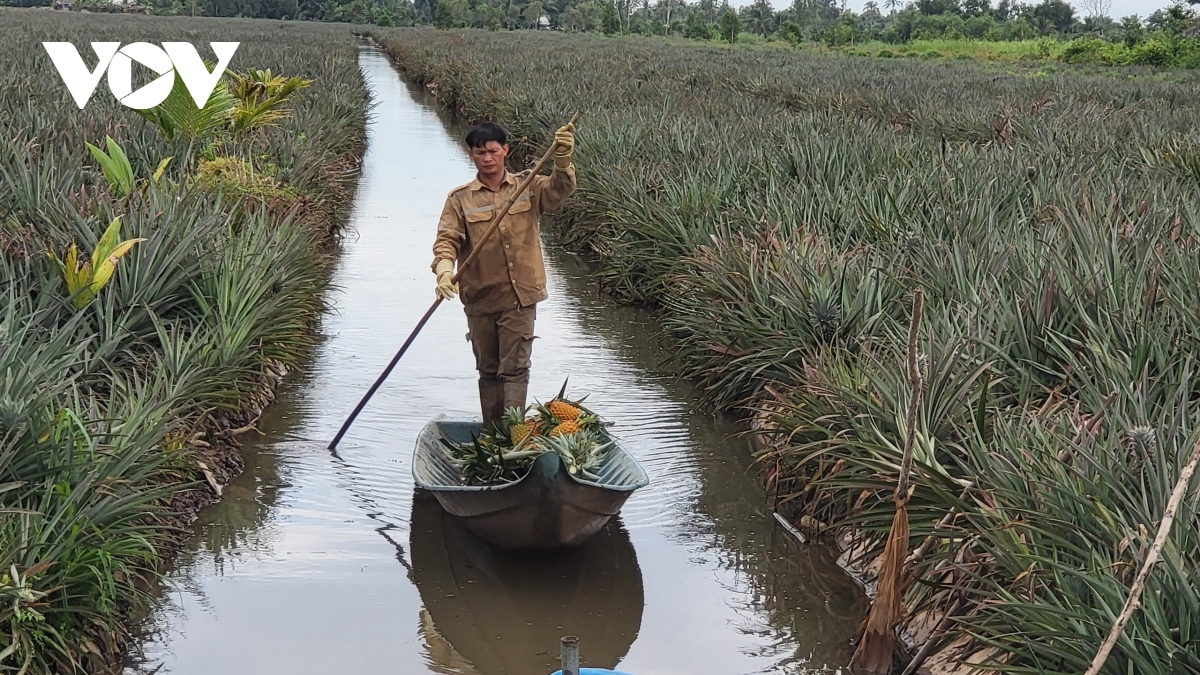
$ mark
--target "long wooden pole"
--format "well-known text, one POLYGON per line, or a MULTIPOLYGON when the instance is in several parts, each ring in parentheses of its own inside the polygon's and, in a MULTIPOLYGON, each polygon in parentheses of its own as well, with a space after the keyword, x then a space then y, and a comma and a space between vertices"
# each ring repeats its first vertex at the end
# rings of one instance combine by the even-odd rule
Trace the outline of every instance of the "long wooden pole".
POLYGON ((1095 675, 1099 673, 1117 642, 1125 626, 1139 605, 1141 596, 1146 586, 1149 575, 1157 563, 1172 527, 1177 510, 1185 495, 1193 475, 1200 464, 1200 440, 1197 440, 1190 457, 1183 469, 1165 508, 1164 514, 1154 540, 1135 580, 1123 609, 1098 651, 1085 675, 1095 675))
MULTIPOLYGON (((483 248, 483 244, 489 240, 498 229, 500 223, 507 214, 518 197, 523 194, 544 167, 552 158, 558 144, 552 143, 550 147, 534 167, 529 175, 518 187, 511 197, 507 199, 480 240, 472 243, 472 251, 464 261, 458 265, 458 269, 452 278, 452 283, 457 284, 466 268, 473 262, 483 248)), ((408 349, 418 334, 442 302, 440 295, 423 316, 388 365, 359 402, 329 445, 328 450, 334 450, 350 426, 408 349)), ((576 124, 581 116, 581 112, 576 112, 569 122, 570 126, 576 124)))

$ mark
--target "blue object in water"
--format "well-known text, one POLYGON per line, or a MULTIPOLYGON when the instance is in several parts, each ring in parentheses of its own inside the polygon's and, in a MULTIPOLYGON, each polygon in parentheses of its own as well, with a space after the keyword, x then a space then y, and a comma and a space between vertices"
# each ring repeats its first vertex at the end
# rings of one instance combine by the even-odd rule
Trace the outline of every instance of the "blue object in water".
MULTIPOLYGON (((581 667, 579 670, 579 675, 630 675, 632 674, 616 671, 606 669, 581 667)), ((550 675, 562 675, 562 671, 558 670, 550 675)))

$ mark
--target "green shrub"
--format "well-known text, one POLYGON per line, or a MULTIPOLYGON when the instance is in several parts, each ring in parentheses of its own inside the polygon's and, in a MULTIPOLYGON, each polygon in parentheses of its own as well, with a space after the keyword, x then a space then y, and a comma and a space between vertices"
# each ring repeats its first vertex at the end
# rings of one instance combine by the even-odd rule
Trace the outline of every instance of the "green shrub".
POLYGON ((209 160, 202 160, 198 165, 194 179, 196 184, 201 188, 235 198, 248 197, 263 201, 277 199, 294 200, 298 195, 295 189, 280 182, 272 176, 273 170, 269 167, 263 171, 256 170, 252 163, 237 157, 224 156, 209 160))
POLYGON ((1168 67, 1175 64, 1175 46, 1170 38, 1160 35, 1155 35, 1149 39, 1142 41, 1130 50, 1129 64, 1159 67, 1168 67))
POLYGON ((712 38, 712 29, 702 12, 696 11, 692 11, 688 16, 685 23, 683 33, 686 38, 697 40, 707 40, 712 38))
POLYGON ((1066 63, 1079 64, 1116 65, 1122 61, 1121 52, 1125 50, 1122 45, 1110 43, 1101 39, 1088 37, 1075 39, 1066 45, 1059 58, 1066 63))
POLYGON ((782 22, 778 32, 779 36, 786 41, 794 46, 799 45, 804 39, 802 27, 795 22, 789 19, 782 22))
POLYGON ((741 33, 741 22, 737 13, 731 8, 727 8, 722 14, 718 24, 718 28, 721 38, 732 44, 737 41, 741 33))

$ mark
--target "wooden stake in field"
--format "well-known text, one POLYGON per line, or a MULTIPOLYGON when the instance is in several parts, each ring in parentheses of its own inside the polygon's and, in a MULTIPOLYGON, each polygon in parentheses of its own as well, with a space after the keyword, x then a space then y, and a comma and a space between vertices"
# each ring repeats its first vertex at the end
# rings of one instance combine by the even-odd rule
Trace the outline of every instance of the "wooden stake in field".
POLYGON ((1200 464, 1200 438, 1193 447, 1191 456, 1185 465, 1169 499, 1153 543, 1131 588, 1130 594, 1119 616, 1098 651, 1085 675, 1098 675, 1110 655, 1126 625, 1139 605, 1141 596, 1145 589, 1150 573, 1157 564, 1163 548, 1170 534, 1177 510, 1185 495, 1193 475, 1200 464))
POLYGON ((908 373, 912 391, 907 415, 906 434, 899 477, 894 497, 896 510, 881 559, 875 594, 870 611, 850 664, 851 671, 859 675, 888 675, 892 673, 895 627, 903 618, 903 564, 909 550, 909 525, 906 507, 910 494, 910 476, 914 443, 917 430, 917 419, 923 386, 917 355, 918 332, 923 308, 923 293, 918 288, 914 294, 911 323, 908 338, 908 373))

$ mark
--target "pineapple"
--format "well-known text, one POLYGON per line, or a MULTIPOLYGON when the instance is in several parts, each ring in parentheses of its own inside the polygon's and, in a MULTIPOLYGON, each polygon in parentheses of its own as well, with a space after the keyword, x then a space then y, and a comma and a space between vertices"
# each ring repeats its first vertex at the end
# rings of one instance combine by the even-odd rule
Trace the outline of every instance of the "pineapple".
POLYGON ((567 420, 561 422, 549 431, 550 437, 578 434, 581 430, 575 420, 567 420))
POLYGON ((600 480, 593 472, 601 465, 606 445, 599 444, 605 422, 581 404, 585 397, 572 401, 565 397, 566 382, 561 391, 546 405, 535 402, 531 411, 530 406, 506 408, 501 419, 484 429, 468 443, 452 443, 444 438, 438 440, 449 450, 465 484, 473 485, 506 483, 517 480, 526 474, 536 457, 546 452, 554 452, 562 457, 571 474, 589 480, 600 480))
POLYGON ((525 411, 515 407, 511 407, 506 410, 504 421, 509 433, 510 441, 514 447, 520 444, 529 436, 537 436, 539 427, 537 419, 526 419, 525 411))
POLYGON ((1153 427, 1138 426, 1126 432, 1127 440, 1126 447, 1132 471, 1140 471, 1145 457, 1152 461, 1156 458, 1157 450, 1157 433, 1153 427))
POLYGON ((1157 443, 1157 437, 1155 428, 1144 426, 1139 426, 1132 429, 1127 433, 1128 439, 1128 449, 1131 454, 1140 451, 1144 451, 1147 456, 1153 459, 1156 455, 1157 443))
POLYGON ((546 406, 550 413, 557 419, 564 422, 577 420, 583 412, 577 407, 564 400, 557 399, 552 401, 546 406))
POLYGON ((590 425, 595 419, 594 415, 582 406, 582 399, 575 401, 565 399, 566 381, 564 381, 563 387, 557 395, 546 405, 538 404, 536 407, 542 417, 551 427, 549 435, 568 435, 573 434, 590 425))
POLYGON ((840 330, 842 321, 840 299, 830 294, 813 295, 810 303, 808 320, 813 328, 814 335, 819 341, 827 343, 831 342, 837 337, 840 330))

